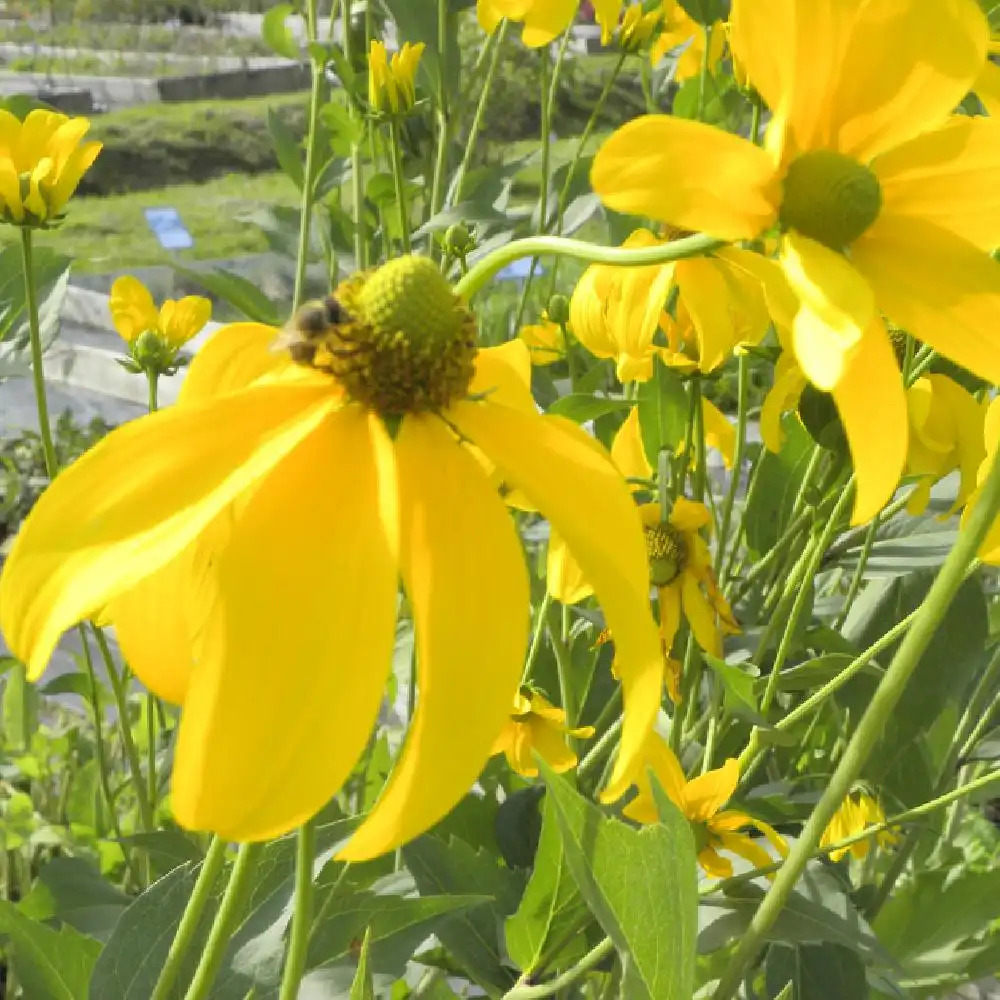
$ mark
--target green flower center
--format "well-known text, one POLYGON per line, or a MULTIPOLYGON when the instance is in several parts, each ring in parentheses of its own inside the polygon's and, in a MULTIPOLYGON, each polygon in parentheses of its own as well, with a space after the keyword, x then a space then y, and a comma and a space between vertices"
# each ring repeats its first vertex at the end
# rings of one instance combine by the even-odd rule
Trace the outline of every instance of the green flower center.
POLYGON ((657 587, 664 587, 676 580, 684 568, 687 555, 687 545, 683 536, 674 526, 665 521, 645 528, 645 537, 647 554, 649 561, 652 584, 657 587))
POLYGON ((851 244, 865 232, 878 216, 882 202, 881 189, 877 178, 872 171, 852 158, 832 150, 815 150, 803 154, 792 161, 785 176, 780 220, 783 227, 794 230, 838 252, 851 244))
POLYGON ((329 324, 299 321, 300 332, 315 350, 292 352, 296 360, 334 375, 353 399, 386 418, 444 409, 466 396, 474 373, 474 360, 479 346, 475 319, 433 262, 424 257, 406 256, 390 261, 376 270, 354 275, 338 287, 332 298, 336 309, 328 309, 329 324))

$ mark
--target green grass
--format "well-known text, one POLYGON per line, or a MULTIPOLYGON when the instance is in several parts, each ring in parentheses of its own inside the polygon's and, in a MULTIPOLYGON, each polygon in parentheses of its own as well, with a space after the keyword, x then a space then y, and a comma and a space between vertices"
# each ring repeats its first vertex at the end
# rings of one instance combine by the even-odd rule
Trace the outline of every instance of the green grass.
MULTIPOLYGON (((76 259, 75 270, 86 273, 108 273, 124 269, 184 261, 226 258, 267 251, 266 237, 258 227, 240 218, 260 207, 298 205, 298 193, 291 181, 282 173, 267 173, 254 176, 230 175, 199 184, 178 185, 157 190, 102 197, 75 197, 69 204, 66 219, 58 229, 37 233, 37 244, 51 246, 76 259), (142 209, 157 206, 174 206, 194 239, 194 248, 187 251, 169 251, 162 249, 146 223, 142 209)), ((0 228, 0 244, 12 241, 11 227, 0 228)))

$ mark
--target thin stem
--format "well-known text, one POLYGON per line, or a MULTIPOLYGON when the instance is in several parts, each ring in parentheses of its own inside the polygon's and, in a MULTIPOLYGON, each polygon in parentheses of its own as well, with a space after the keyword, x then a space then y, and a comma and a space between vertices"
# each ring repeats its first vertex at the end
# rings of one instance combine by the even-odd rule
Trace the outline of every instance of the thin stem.
POLYGON ((841 629, 862 586, 868 561, 881 524, 881 517, 877 513, 870 523, 866 532, 859 558, 850 582, 843 606, 834 621, 833 627, 837 632, 841 629))
MULTIPOLYGON (((319 122, 324 80, 324 68, 319 56, 311 55, 311 83, 306 151, 300 206, 300 219, 292 309, 296 311, 303 301, 310 242, 310 233, 315 184, 315 173, 319 148, 319 122)), ((307 37, 311 48, 317 39, 317 0, 307 0, 306 11, 307 37)), ((349 19, 345 24, 345 37, 350 34, 349 19)))
POLYGON ((165 1000, 173 995, 173 988, 190 947, 225 860, 226 842, 216 835, 212 840, 191 894, 187 903, 150 1000, 165 1000))
POLYGON ((717 577, 721 570, 727 548, 733 509, 742 473, 742 467, 746 449, 749 388, 749 355, 742 351, 737 357, 737 420, 735 434, 735 445, 730 480, 723 502, 714 567, 717 577))
POLYGON ((25 297, 28 319, 34 393, 46 472, 51 481, 59 469, 51 431, 44 373, 37 290, 34 271, 32 241, 32 230, 24 225, 20 230, 25 297))
MULTIPOLYGON (((550 613, 547 623, 547 630, 556 660, 561 707, 565 714, 567 728, 572 728, 576 722, 577 711, 572 684, 572 664, 569 651, 563 639, 563 632, 558 623, 554 623, 550 613)), ((564 606, 562 610, 564 614, 567 610, 564 606)))
POLYGON ((702 121, 704 118, 709 70, 709 64, 713 25, 709 24, 704 26, 704 49, 700 66, 698 99, 696 116, 698 121, 702 121))
MULTIPOLYGON (((774 562, 787 554, 786 550, 810 524, 812 518, 810 512, 804 512, 791 522, 769 551, 762 558, 756 562, 745 576, 734 578, 734 583, 738 581, 739 587, 731 597, 733 604, 739 603, 757 580, 773 567, 774 562)), ((728 590, 727 585, 723 584, 724 592, 728 590)))
POLYGON ((391 119, 389 124, 390 142, 390 153, 394 186, 399 210, 402 242, 404 253, 410 254, 411 250, 410 223, 409 205, 403 168, 399 126, 395 119, 391 119))
POLYGON ((729 1000, 738 988, 745 970, 757 954, 768 932, 782 910, 825 830, 877 745, 924 652, 931 641, 967 574, 968 570, 1000 507, 1000 456, 995 456, 978 502, 920 606, 912 626, 905 636, 862 717, 824 791, 742 938, 713 995, 713 1000, 729 1000))
POLYGON ((548 611, 552 604, 553 598, 547 590, 537 611, 532 638, 522 675, 522 683, 526 682, 529 678, 542 646, 542 638, 547 620, 548 611))
POLYGON ((294 908, 289 944, 281 986, 279 1000, 294 1000, 298 995, 300 983, 305 970, 307 950, 311 926, 313 889, 312 878, 312 869, 315 853, 316 842, 314 821, 310 820, 299 828, 296 861, 294 908))
POLYGON ((455 292, 468 299, 485 286, 503 268, 517 260, 533 256, 547 256, 566 257, 587 262, 623 266, 640 266, 665 263, 707 254, 725 245, 725 241, 701 234, 653 246, 636 248, 606 247, 564 237, 541 235, 515 240, 492 251, 477 262, 455 285, 455 292))
POLYGON ((258 843, 248 843, 240 845, 227 887, 192 981, 183 1000, 205 1000, 210 993, 229 942, 241 919, 247 898, 252 886, 252 880, 263 845, 258 843))
POLYGON ((698 377, 691 379, 690 386, 691 396, 692 422, 691 429, 694 452, 694 470, 691 478, 693 500, 702 501, 705 495, 707 473, 706 464, 706 448, 704 414, 701 381, 698 377))
POLYGON ((535 986, 516 986, 503 995, 503 1000, 533 1000, 546 997, 554 996, 566 987, 571 985, 601 962, 614 951, 614 944, 609 938, 605 938, 594 947, 569 970, 547 983, 535 986))
POLYGON ((620 715, 613 724, 607 729, 579 763, 576 773, 579 780, 592 770, 599 763, 618 737, 623 725, 624 717, 620 715))
MULTIPOLYGON (((368 248, 364 212, 364 180, 361 155, 362 139, 358 138, 351 143, 352 204, 354 228, 354 246, 355 268, 361 270, 368 266, 368 248)), ((354 67, 353 36, 351 28, 352 0, 343 0, 343 47, 345 58, 349 66, 354 67)), ((356 126, 363 127, 364 121, 352 100, 349 106, 351 119, 356 126)))
POLYGON ((148 391, 148 410, 150 413, 155 412, 158 408, 158 374, 151 370, 146 373, 147 377, 148 391))

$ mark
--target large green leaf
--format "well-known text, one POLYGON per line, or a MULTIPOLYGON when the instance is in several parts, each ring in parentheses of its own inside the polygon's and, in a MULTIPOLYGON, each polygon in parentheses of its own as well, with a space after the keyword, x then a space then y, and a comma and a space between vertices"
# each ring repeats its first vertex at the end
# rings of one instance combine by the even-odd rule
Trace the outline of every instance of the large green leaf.
POLYGON ((12 953, 11 960, 21 986, 23 997, 41 1000, 87 1000, 90 995, 97 1000, 104 1000, 103 994, 95 990, 91 995, 88 989, 92 970, 101 950, 100 943, 66 926, 56 931, 21 914, 13 904, 0 900, 0 934, 8 937, 12 953))
POLYGON ((513 985, 514 977, 504 963, 499 938, 500 923, 517 908, 520 896, 519 881, 516 876, 500 867, 493 855, 475 851, 458 839, 452 838, 447 843, 433 836, 424 836, 402 848, 404 860, 422 895, 466 895, 482 893, 491 896, 492 902, 455 916, 443 923, 436 932, 439 939, 466 973, 492 996, 501 995, 513 985))
POLYGON ((582 423, 610 413, 617 413, 628 410, 635 404, 630 400, 597 397, 589 394, 576 393, 559 398, 549 409, 549 413, 565 417, 578 423, 582 423))
POLYGON ((683 441, 689 409, 689 400, 683 384, 674 370, 654 359, 654 377, 638 385, 638 408, 641 436, 646 457, 651 467, 657 468, 659 451, 664 448, 673 453, 683 441))
POLYGON ((826 943, 796 946, 776 944, 769 948, 764 964, 766 996, 791 1000, 864 1000, 869 996, 865 967, 857 953, 841 945, 826 943))
POLYGON ((695 979, 695 943, 697 931, 697 885, 694 841, 687 820, 669 803, 661 812, 662 822, 637 830, 604 815, 601 809, 579 795, 570 784, 539 761, 556 814, 568 866, 587 905, 621 954, 624 968, 623 994, 633 1000, 691 1000, 695 979))
POLYGON ((542 830, 531 877, 516 913, 507 919, 505 926, 507 947, 511 957, 525 973, 534 972, 554 936, 566 933, 567 929, 578 925, 587 913, 587 907, 574 881, 565 856, 559 824, 552 796, 546 796, 542 813, 542 830))

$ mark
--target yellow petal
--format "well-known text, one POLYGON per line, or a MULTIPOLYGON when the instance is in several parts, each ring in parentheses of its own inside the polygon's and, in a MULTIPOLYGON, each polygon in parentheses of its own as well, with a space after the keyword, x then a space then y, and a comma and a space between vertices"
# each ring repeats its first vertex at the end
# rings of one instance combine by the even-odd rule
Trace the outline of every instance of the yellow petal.
POLYGON ((912 139, 877 158, 872 165, 881 185, 885 211, 927 220, 960 236, 986 251, 1000 244, 1000 194, 996 181, 1000 166, 1000 123, 991 118, 971 118, 955 117, 945 126, 912 139))
MULTIPOLYGON (((536 751, 556 773, 563 773, 573 768, 577 762, 577 755, 567 746, 565 733, 559 728, 541 719, 531 718, 528 723, 532 733, 532 740, 536 751)), ((537 775, 537 765, 533 768, 537 775)))
POLYGON ((623 125, 602 145, 594 160, 591 177, 593 188, 605 204, 616 211, 649 217, 678 227, 705 232, 722 239, 750 239, 769 227, 775 221, 778 192, 774 164, 766 152, 745 140, 705 124, 662 115, 644 115, 623 125))
POLYGON ((579 0, 536 0, 525 16, 521 42, 528 47, 540 47, 551 42, 571 24, 577 11, 579 0))
POLYGON ((756 841, 746 834, 732 833, 720 833, 718 837, 718 844, 721 848, 745 859, 753 869, 759 869, 771 866, 775 862, 765 849, 756 841))
POLYGON ((580 602, 593 594, 593 589, 584 576, 582 570, 557 532, 551 531, 547 554, 546 587, 549 594, 561 603, 569 605, 580 602))
POLYGON ((495 739, 509 718, 511 702, 517 690, 527 645, 530 601, 528 578, 520 542, 511 518, 484 473, 443 422, 435 417, 406 417, 396 438, 401 520, 401 569, 415 620, 418 703, 402 753, 375 808, 339 856, 345 860, 362 860, 381 854, 422 833, 441 818, 469 791, 490 755, 495 739))
POLYGON ((739 781, 740 773, 738 760, 729 757, 721 768, 711 770, 689 781, 684 790, 684 812, 691 820, 705 822, 715 815, 733 794, 739 781))
POLYGON ((529 351, 524 342, 518 339, 509 341, 497 347, 481 349, 476 355, 474 376, 469 388, 469 395, 485 394, 489 400, 535 413, 537 409, 530 391, 531 377, 531 360, 529 351))
POLYGON ((857 347, 862 335, 875 314, 874 294, 868 284, 843 256, 812 240, 790 232, 783 240, 782 263, 786 275, 801 304, 793 324, 793 341, 796 357, 805 374, 818 388, 829 391, 842 376, 850 355, 857 347))
POLYGON ((680 624, 681 616, 681 585, 678 580, 670 585, 658 588, 659 614, 660 618, 659 626, 664 652, 669 655, 680 624))
POLYGON ((1000 66, 988 59, 982 66, 980 73, 972 88, 976 95, 982 103, 988 114, 993 118, 1000 114, 1000 66))
POLYGON ((125 275, 116 279, 112 286, 109 304, 113 323, 118 332, 126 342, 131 343, 144 331, 158 329, 159 314, 149 291, 143 283, 133 276, 125 275))
POLYGON ((713 448, 719 452, 727 469, 732 467, 735 454, 735 444, 736 432, 734 427, 726 416, 706 397, 702 397, 702 405, 706 442, 709 448, 713 448))
POLYGON ((612 800, 619 797, 630 782, 645 739, 658 714, 662 687, 663 665, 659 639, 649 606, 649 575, 644 537, 639 518, 627 487, 608 457, 581 437, 586 435, 575 425, 556 417, 537 417, 505 408, 464 403, 454 408, 451 414, 459 429, 494 461, 507 479, 519 487, 561 535, 593 587, 615 640, 617 669, 623 685, 625 716, 619 753, 606 795, 612 800))
POLYGON ((391 510, 379 510, 380 479, 392 480, 390 442, 379 421, 356 406, 334 412, 263 482, 243 511, 217 563, 220 598, 209 625, 203 655, 193 672, 182 714, 173 772, 172 805, 177 821, 187 828, 209 830, 234 841, 272 839, 309 819, 338 791, 367 743, 390 668, 395 635, 397 571, 391 510))
POLYGON ((626 419, 617 432, 612 442, 610 452, 612 459, 622 475, 628 479, 648 480, 652 478, 653 471, 646 458, 641 436, 638 407, 632 407, 626 419))
POLYGON ((178 398, 184 403, 206 400, 245 388, 258 378, 287 366, 291 363, 287 352, 277 352, 272 348, 278 332, 275 328, 259 323, 239 322, 220 327, 196 354, 187 371, 178 398))
MULTIPOLYGON (((682 532, 688 533, 697 531, 711 525, 711 516, 706 506, 698 501, 692 501, 680 495, 675 501, 670 515, 670 524, 682 532)), ((651 517, 653 512, 659 505, 649 504, 642 509, 651 517)))
POLYGON ((845 366, 840 380, 831 391, 847 436, 858 485, 851 523, 860 525, 871 519, 893 495, 905 466, 909 425, 906 398, 899 369, 887 334, 880 320, 876 320, 865 333, 845 366))
POLYGON ((187 545, 229 502, 257 482, 321 421, 332 405, 327 392, 267 386, 205 405, 166 409, 119 427, 64 471, 43 494, 20 530, 0 577, 0 626, 12 651, 28 663, 31 679, 40 676, 61 633, 106 606, 115 596, 159 568, 187 545))
POLYGON ((210 299, 198 296, 187 296, 175 302, 168 316, 164 316, 161 309, 161 330, 168 343, 174 347, 181 347, 197 334, 210 319, 212 306, 210 299))
POLYGON ((1000 383, 1000 265, 969 243, 926 221, 884 213, 871 228, 852 248, 853 261, 872 286, 880 309, 894 322, 953 361, 992 383, 1000 383))
POLYGON ((492 34, 503 18, 505 16, 496 0, 477 0, 477 16, 480 27, 488 34, 492 34))
POLYGON ((21 222, 25 218, 20 190, 20 183, 16 167, 10 159, 0 157, 0 205, 8 211, 15 222, 21 222))
POLYGON ((51 189, 48 197, 51 214, 59 213, 75 191, 83 175, 95 161, 103 146, 101 142, 87 142, 74 149, 62 167, 54 185, 51 189))

